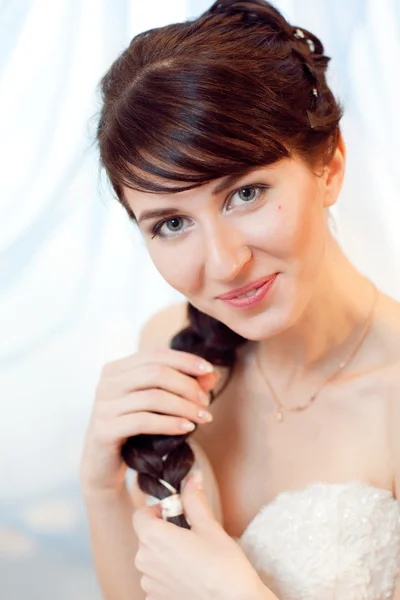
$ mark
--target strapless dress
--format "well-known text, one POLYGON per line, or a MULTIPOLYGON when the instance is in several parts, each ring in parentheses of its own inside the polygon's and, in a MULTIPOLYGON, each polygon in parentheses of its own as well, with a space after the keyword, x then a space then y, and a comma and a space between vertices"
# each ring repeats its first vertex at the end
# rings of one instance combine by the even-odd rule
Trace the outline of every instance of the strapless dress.
MULTIPOLYGON (((315 482, 300 490, 281 493, 271 502, 262 507, 249 524, 240 538, 233 538, 240 546, 266 586, 281 600, 385 600, 393 597, 400 575, 400 504, 389 490, 378 488, 360 481, 336 483, 315 482)), ((196 443, 190 442, 197 458, 192 470, 200 468, 204 474, 206 495, 218 521, 223 524, 218 487, 211 465, 204 452, 196 443)), ((147 503, 152 504, 158 500, 148 495, 147 503)))

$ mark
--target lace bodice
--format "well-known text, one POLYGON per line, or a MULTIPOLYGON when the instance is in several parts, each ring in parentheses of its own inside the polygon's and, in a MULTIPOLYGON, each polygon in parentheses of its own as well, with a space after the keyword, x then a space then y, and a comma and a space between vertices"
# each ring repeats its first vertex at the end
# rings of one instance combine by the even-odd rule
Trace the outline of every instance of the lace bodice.
MULTIPOLYGON (((280 600, 383 600, 392 598, 400 572, 400 504, 388 490, 380 489, 359 481, 354 481, 341 484, 314 483, 299 491, 284 492, 262 508, 250 523, 240 538, 234 538, 241 547, 263 581, 280 600)), ((201 468, 204 473, 207 496, 218 520, 222 523, 220 502, 216 481, 209 462, 203 451, 195 446, 196 462, 192 469, 201 468)), ((154 498, 148 497, 148 504, 154 503, 154 498)))
POLYGON ((238 542, 266 585, 282 600, 380 600, 392 598, 400 570, 400 505, 387 490, 379 489, 360 482, 350 482, 343 484, 314 483, 303 490, 280 494, 273 502, 263 507, 249 525, 238 542))

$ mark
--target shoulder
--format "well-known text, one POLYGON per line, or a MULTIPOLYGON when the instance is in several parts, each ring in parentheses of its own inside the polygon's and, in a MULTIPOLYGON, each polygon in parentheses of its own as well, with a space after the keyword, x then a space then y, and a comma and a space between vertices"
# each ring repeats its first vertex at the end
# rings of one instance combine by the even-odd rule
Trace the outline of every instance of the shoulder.
POLYGON ((141 330, 139 337, 139 349, 151 349, 168 346, 171 338, 182 329, 188 325, 187 308, 187 302, 183 302, 174 304, 162 309, 154 314, 146 321, 141 330))
POLYGON ((393 366, 395 371, 393 380, 389 375, 389 379, 390 391, 389 396, 388 423, 388 438, 391 460, 393 468, 393 484, 395 496, 400 502, 400 359, 393 366))
POLYGON ((400 362, 400 302, 388 295, 381 292, 380 297, 377 314, 377 326, 375 332, 375 346, 383 360, 389 364, 400 362))
POLYGON ((375 332, 374 341, 374 355, 379 363, 377 388, 387 399, 387 403, 384 404, 387 416, 387 439, 393 477, 393 488, 396 498, 400 500, 400 302, 388 295, 381 292, 378 308, 378 325, 375 332))

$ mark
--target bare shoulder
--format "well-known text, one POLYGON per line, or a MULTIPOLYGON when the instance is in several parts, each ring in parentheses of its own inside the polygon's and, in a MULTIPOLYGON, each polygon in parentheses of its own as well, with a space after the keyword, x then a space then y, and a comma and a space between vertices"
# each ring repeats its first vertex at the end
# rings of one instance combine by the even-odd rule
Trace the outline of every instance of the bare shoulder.
POLYGON ((187 306, 187 302, 181 302, 169 306, 157 312, 148 319, 141 330, 139 340, 139 347, 141 350, 146 349, 153 349, 168 346, 171 338, 182 329, 188 325, 187 306))
POLYGON ((378 314, 375 340, 376 348, 380 353, 383 360, 388 363, 395 364, 400 360, 400 302, 394 298, 381 292, 378 307, 378 314))
POLYGON ((400 360, 394 364, 395 371, 394 376, 394 382, 390 387, 392 392, 388 394, 388 440, 391 456, 391 460, 393 467, 393 472, 394 482, 393 484, 395 497, 400 501, 400 360))
POLYGON ((381 303, 383 308, 388 311, 388 317, 394 319, 400 327, 400 301, 393 297, 383 292, 380 292, 381 303))
POLYGON ((400 302, 388 295, 381 294, 381 312, 383 316, 382 321, 384 325, 382 329, 382 349, 387 351, 388 360, 387 369, 383 371, 383 380, 387 394, 388 400, 388 441, 390 449, 391 460, 393 467, 393 488, 395 497, 400 501, 400 388, 400 302))

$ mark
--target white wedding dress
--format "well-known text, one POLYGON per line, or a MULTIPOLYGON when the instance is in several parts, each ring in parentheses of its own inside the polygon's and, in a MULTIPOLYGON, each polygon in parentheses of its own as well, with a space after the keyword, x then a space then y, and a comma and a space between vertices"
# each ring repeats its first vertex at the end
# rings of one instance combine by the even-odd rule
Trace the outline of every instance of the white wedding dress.
MULTIPOLYGON (((340 484, 316 482, 301 490, 281 493, 274 500, 263 507, 250 523, 240 538, 235 538, 267 587, 281 600, 385 600, 393 597, 400 572, 400 504, 388 490, 380 489, 359 481, 340 484)), ((218 521, 223 523, 217 483, 207 456, 196 442, 188 440, 197 458, 192 470, 199 468, 203 471, 207 497, 218 521)), ((158 501, 149 495, 146 503, 151 504, 158 501)))

